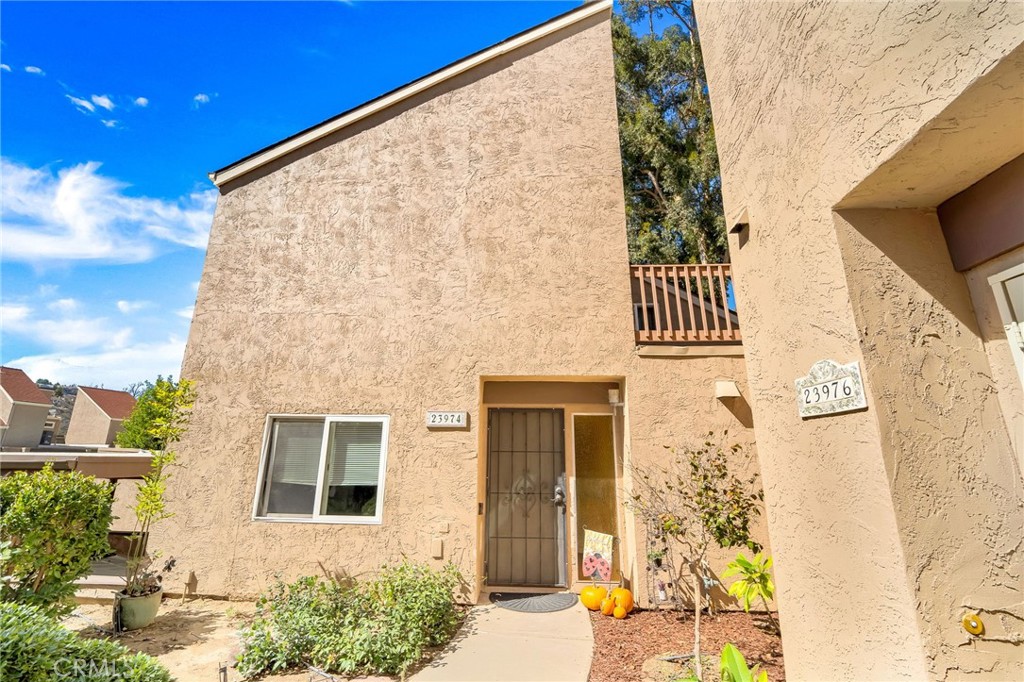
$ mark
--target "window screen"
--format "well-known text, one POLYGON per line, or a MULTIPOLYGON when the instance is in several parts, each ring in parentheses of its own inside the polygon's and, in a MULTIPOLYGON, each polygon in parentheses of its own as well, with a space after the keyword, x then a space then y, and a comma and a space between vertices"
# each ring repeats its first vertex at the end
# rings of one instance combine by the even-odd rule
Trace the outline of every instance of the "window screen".
POLYGON ((351 418, 328 417, 314 419, 280 418, 273 420, 267 451, 262 494, 257 511, 259 516, 304 518, 339 517, 378 517, 378 501, 382 478, 381 466, 386 440, 386 417, 351 418), (322 491, 318 502, 317 488, 322 479, 322 491))

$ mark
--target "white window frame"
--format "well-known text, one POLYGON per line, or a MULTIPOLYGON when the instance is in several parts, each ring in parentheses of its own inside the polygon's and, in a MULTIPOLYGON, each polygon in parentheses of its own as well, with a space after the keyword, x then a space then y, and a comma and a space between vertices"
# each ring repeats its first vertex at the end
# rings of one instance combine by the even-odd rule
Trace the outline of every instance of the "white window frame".
POLYGON ((1024 263, 1003 270, 988 277, 988 282, 993 291, 998 311, 1002 320, 1008 343, 1017 371, 1019 380, 1024 384, 1024 352, 1015 336, 1024 334, 1021 322, 1016 320, 1010 306, 1004 282, 1024 274, 1024 263))
POLYGON ((390 425, 390 415, 334 415, 312 414, 267 414, 265 424, 256 487, 253 503, 252 520, 275 523, 299 523, 357 525, 381 525, 384 503, 384 488, 390 425), (329 435, 332 424, 345 422, 378 422, 382 424, 381 449, 378 476, 375 516, 342 516, 321 514, 325 484, 329 435), (270 491, 264 488, 273 455, 273 425, 275 421, 308 420, 323 420, 324 424, 314 503, 312 517, 304 517, 281 515, 259 515, 264 495, 270 491))
POLYGON ((645 306, 641 303, 634 303, 634 328, 638 331, 653 331, 655 324, 654 314, 655 303, 651 302, 646 304, 646 309, 640 311, 645 306))

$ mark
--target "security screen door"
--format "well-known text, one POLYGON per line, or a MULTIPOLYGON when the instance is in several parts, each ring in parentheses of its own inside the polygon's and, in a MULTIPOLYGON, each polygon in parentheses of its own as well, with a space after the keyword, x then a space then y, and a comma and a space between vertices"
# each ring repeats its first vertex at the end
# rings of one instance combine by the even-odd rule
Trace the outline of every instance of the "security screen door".
POLYGON ((491 408, 488 413, 487 523, 486 574, 490 586, 562 586, 566 585, 564 411, 559 409, 507 409, 491 408))

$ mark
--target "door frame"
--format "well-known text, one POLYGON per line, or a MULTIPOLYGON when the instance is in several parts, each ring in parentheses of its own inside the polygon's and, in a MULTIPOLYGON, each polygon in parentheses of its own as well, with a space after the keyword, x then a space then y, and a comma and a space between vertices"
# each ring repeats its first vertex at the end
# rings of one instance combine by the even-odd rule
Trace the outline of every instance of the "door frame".
POLYGON ((1015 319, 1014 313, 1011 309, 1005 285, 1006 281, 1024 275, 1024 262, 1003 269, 987 278, 988 283, 992 290, 1010 350, 1020 381, 1024 386, 1024 352, 1014 335, 1024 334, 1024 320, 1019 321, 1015 319))
POLYGON ((570 545, 569 566, 571 577, 568 582, 570 589, 579 583, 587 582, 579 578, 579 569, 577 557, 581 550, 582 539, 578 537, 576 518, 577 514, 576 476, 575 467, 575 417, 580 416, 597 416, 608 417, 612 424, 612 448, 613 466, 615 473, 615 521, 616 535, 613 541, 613 555, 619 563, 619 577, 621 582, 625 565, 621 562, 624 543, 623 532, 623 516, 618 509, 621 503, 619 494, 622 473, 620 463, 617 416, 613 410, 608 412, 570 412, 570 432, 568 437, 571 453, 567 452, 567 458, 571 460, 572 472, 568 488, 571 493, 571 518, 567 513, 567 524, 572 518, 572 528, 570 545))
MULTIPOLYGON (((577 578, 578 572, 575 551, 575 464, 574 419, 575 414, 612 417, 617 497, 618 505, 618 490, 622 484, 624 454, 620 445, 621 437, 619 421, 623 418, 621 408, 598 403, 506 402, 485 403, 481 400, 478 413, 483 415, 483 424, 478 430, 478 491, 477 536, 476 555, 477 561, 476 578, 479 594, 494 592, 541 592, 578 591, 584 584, 577 578), (564 430, 564 449, 566 481, 566 531, 564 540, 566 560, 566 587, 524 587, 488 585, 485 564, 487 557, 487 472, 489 463, 486 415, 490 409, 562 409, 564 418, 571 423, 564 430)), ((617 509, 620 553, 627 544, 624 535, 624 515, 617 509)), ((596 378, 592 381, 617 382, 622 386, 622 378, 596 378)), ((625 578, 626 563, 621 561, 625 557, 620 554, 620 574, 625 578)), ((523 382, 545 383, 537 380, 527 379, 523 382)), ((481 383, 481 397, 484 391, 481 383)))

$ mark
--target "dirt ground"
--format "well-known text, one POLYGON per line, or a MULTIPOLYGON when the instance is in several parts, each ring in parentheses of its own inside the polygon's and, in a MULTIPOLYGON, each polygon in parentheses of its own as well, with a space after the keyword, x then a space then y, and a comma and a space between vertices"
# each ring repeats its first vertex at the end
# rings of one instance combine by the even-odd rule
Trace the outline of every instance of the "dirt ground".
MULTIPOLYGON (((171 674, 181 682, 219 682, 220 664, 228 663, 228 682, 237 682, 242 678, 230 664, 239 652, 238 630, 254 613, 254 604, 200 599, 181 604, 178 599, 164 601, 155 622, 145 629, 125 633, 114 639, 132 650, 154 656, 170 670, 171 674)), ((99 628, 110 631, 112 608, 109 604, 80 605, 64 622, 67 627, 91 637, 107 637, 99 628)), ((277 675, 263 678, 273 682, 306 682, 319 679, 316 675, 305 672, 288 675, 277 675)), ((366 682, 390 682, 391 678, 357 678, 366 682)))
MULTIPOLYGON (((693 649, 693 614, 683 615, 666 611, 636 611, 622 621, 591 611, 591 618, 594 629, 595 652, 588 682, 665 682, 682 677, 688 670, 679 663, 661 662, 649 660, 664 654, 691 654, 693 649)), ((716 671, 720 653, 725 643, 733 643, 751 665, 758 664, 767 671, 770 682, 784 682, 784 675, 781 640, 754 625, 755 615, 741 612, 728 612, 701 619, 701 648, 705 655, 705 674, 712 662, 716 671)))

